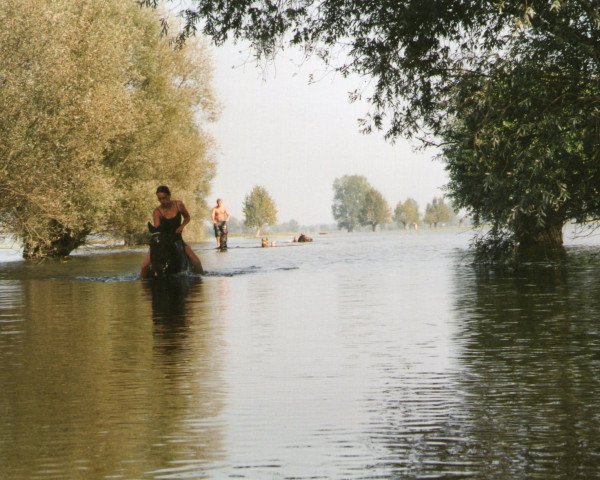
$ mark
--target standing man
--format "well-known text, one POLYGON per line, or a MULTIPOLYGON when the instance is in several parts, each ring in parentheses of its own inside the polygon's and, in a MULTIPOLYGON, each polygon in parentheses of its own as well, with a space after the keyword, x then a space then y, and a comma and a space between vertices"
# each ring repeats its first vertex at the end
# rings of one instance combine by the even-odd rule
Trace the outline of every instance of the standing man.
POLYGON ((221 199, 220 198, 216 200, 216 206, 212 208, 211 214, 211 218, 213 222, 213 226, 216 239, 217 248, 220 248, 220 232, 227 228, 226 223, 230 216, 228 210, 224 207, 221 199))

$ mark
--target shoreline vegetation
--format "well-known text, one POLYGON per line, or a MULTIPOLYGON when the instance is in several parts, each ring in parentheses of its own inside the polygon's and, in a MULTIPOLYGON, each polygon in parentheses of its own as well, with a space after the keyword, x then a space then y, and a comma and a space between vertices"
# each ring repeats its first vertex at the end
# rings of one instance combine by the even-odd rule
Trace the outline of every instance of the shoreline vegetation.
MULTIPOLYGON (((295 231, 263 231, 262 237, 276 238, 279 241, 287 239, 292 243, 292 239, 297 236, 302 232, 310 233, 315 238, 321 238, 330 235, 352 235, 362 233, 367 233, 375 235, 397 232, 402 233, 424 233, 438 231, 461 230, 459 231, 479 230, 469 225, 464 226, 454 225, 446 225, 435 227, 422 226, 418 229, 390 228, 386 228, 372 232, 370 228, 365 228, 349 232, 342 230, 319 230, 311 227, 302 229, 295 231)), ((146 243, 132 244, 127 244, 123 239, 106 236, 93 236, 76 250, 111 248, 109 249, 115 249, 121 247, 125 250, 134 250, 147 247, 146 243)), ((9 250, 22 250, 23 246, 19 240, 8 236, 4 237, 0 236, 0 249, 9 250)), ((250 232, 231 232, 228 237, 240 239, 260 241, 260 237, 256 237, 254 233, 250 232)), ((213 242, 213 238, 207 236, 198 241, 187 241, 193 245, 197 245, 213 242)))
MULTIPOLYGON (((389 226, 374 232, 369 228, 363 228, 349 233, 345 229, 319 230, 317 226, 312 226, 296 231, 264 231, 262 237, 257 237, 251 232, 234 232, 229 235, 234 240, 229 249, 261 247, 261 238, 267 238, 272 248, 305 245, 292 240, 302 232, 310 235, 315 242, 327 240, 335 242, 335 237, 345 237, 357 235, 381 235, 385 236, 392 235, 417 237, 448 233, 452 232, 458 235, 471 234, 471 244, 491 229, 490 225, 481 226, 450 224, 436 227, 420 226, 418 230, 389 226)), ((107 236, 90 236, 86 243, 71 252, 71 254, 63 257, 49 257, 39 258, 38 261, 67 259, 71 256, 83 256, 108 253, 138 253, 142 255, 148 248, 147 244, 128 244, 121 238, 114 238, 107 236)), ((25 260, 23 256, 23 248, 19 240, 9 236, 0 236, 0 266, 4 263, 25 260)), ((587 224, 581 225, 573 222, 566 225, 562 230, 565 238, 577 243, 582 239, 600 236, 600 227, 587 224)), ((215 250, 213 237, 206 236, 200 240, 188 241, 190 245, 203 254, 215 250)), ((537 257, 547 260, 557 260, 565 257, 544 255, 537 257)), ((600 245, 600 241, 594 241, 593 245, 600 245)), ((479 258, 478 263, 485 259, 479 258)), ((472 244, 468 248, 472 251, 472 244)), ((511 263, 507 261, 502 263, 511 263)))
MULTIPOLYGON (((350 232, 338 229, 326 231, 308 228, 294 232, 290 231, 278 232, 264 231, 262 236, 277 242, 274 247, 286 245, 302 245, 302 243, 293 242, 294 237, 298 237, 301 231, 311 235, 314 241, 337 236, 350 236, 362 233, 372 235, 390 234, 409 235, 426 235, 430 233, 451 231, 464 232, 470 231, 475 233, 478 229, 471 226, 447 225, 435 227, 421 227, 417 230, 398 228, 383 229, 373 232, 368 228, 350 232)), ((95 236, 79 247, 71 252, 71 254, 101 252, 106 251, 141 252, 148 248, 147 244, 142 243, 133 245, 128 244, 122 239, 116 238, 95 236)), ((21 261, 23 246, 19 240, 8 236, 0 237, 0 252, 4 253, 9 252, 18 256, 21 261)), ((253 233, 243 232, 230 233, 230 238, 240 240, 246 243, 255 243, 260 246, 261 237, 256 237, 253 233)), ((214 238, 206 236, 202 240, 187 242, 194 246, 200 246, 202 251, 213 251, 214 238), (211 248, 205 248, 208 244, 211 248)), ((5 260, 0 258, 0 264, 5 260)), ((231 248, 237 248, 234 244, 231 248)))
MULTIPOLYGON (((350 174, 334 179, 332 213, 339 229, 385 231, 390 223, 447 225, 454 219, 479 226, 483 233, 470 245, 487 261, 563 254, 563 228, 572 221, 582 224, 600 218, 597 184, 600 177, 600 90, 598 81, 600 32, 597 11, 585 2, 521 2, 468 2, 458 9, 452 2, 435 0, 426 8, 416 8, 411 1, 392 5, 357 1, 325 3, 324 9, 308 8, 302 1, 254 2, 249 9, 245 2, 196 1, 185 7, 185 18, 169 25, 154 0, 136 2, 79 0, 4 0, 0 5, 4 27, 0 33, 0 122, 4 140, 0 145, 0 194, 1 230, 19 239, 25 258, 65 257, 81 246, 90 247, 90 235, 122 236, 128 246, 147 240, 144 218, 156 205, 151 193, 158 184, 167 185, 185 202, 192 217, 206 219, 207 201, 217 170, 217 144, 208 127, 219 118, 223 106, 217 98, 209 42, 220 45, 227 37, 248 42, 258 64, 289 47, 303 49, 307 58, 314 54, 333 72, 358 75, 374 86, 368 101, 372 109, 358 122, 363 133, 381 131, 389 141, 404 137, 425 148, 435 146, 450 180, 428 205, 421 217, 416 199, 399 200, 394 209, 364 175, 350 174), (200 25, 205 40, 192 36, 200 25)), ((276 201, 264 186, 255 185, 243 202, 244 226, 256 229, 255 237, 280 234, 277 230, 307 229, 294 221, 278 226, 276 201)), ((187 228, 187 240, 205 238, 202 222, 187 228)), ((350 94, 350 101, 361 98, 361 86, 350 94)))

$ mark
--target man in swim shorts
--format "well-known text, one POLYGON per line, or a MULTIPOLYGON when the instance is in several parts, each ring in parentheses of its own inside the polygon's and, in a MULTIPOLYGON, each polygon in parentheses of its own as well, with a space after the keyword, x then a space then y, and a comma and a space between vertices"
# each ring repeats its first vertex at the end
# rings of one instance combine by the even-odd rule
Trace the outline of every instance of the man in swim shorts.
POLYGON ((227 222, 230 216, 228 210, 224 207, 221 199, 220 198, 216 200, 216 206, 212 208, 211 215, 211 219, 212 219, 217 248, 220 248, 220 236, 221 232, 227 228, 227 222))

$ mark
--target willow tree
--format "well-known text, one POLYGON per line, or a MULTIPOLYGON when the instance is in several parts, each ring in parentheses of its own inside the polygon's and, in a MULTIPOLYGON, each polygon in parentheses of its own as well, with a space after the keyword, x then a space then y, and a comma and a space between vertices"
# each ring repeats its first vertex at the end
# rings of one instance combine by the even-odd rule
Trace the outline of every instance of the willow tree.
POLYGON ((441 135, 445 141, 443 150, 450 178, 449 192, 455 206, 465 208, 472 214, 476 224, 488 224, 492 226, 486 242, 489 246, 502 246, 498 253, 506 249, 524 251, 560 251, 563 241, 562 231, 565 223, 571 220, 584 222, 600 219, 600 111, 597 104, 589 101, 589 95, 594 92, 600 100, 600 83, 591 84, 587 79, 597 68, 566 49, 562 55, 544 54, 524 46, 511 48, 511 58, 499 61, 487 77, 476 76, 465 78, 455 90, 448 122, 444 126, 441 135))
POLYGON ((346 228, 348 232, 352 232, 357 227, 361 224, 361 215, 367 193, 373 188, 364 176, 360 175, 345 175, 335 179, 333 185, 334 197, 332 207, 332 214, 337 223, 338 228, 346 228))
POLYGON ((22 240, 25 257, 66 255, 82 244, 90 233, 108 232, 123 235, 141 231, 154 201, 153 193, 157 183, 170 183, 195 211, 200 208, 214 169, 210 137, 196 127, 194 116, 196 106, 211 119, 215 110, 205 55, 190 61, 190 50, 199 51, 193 44, 176 53, 170 46, 167 38, 160 38, 156 13, 141 9, 133 2, 117 0, 7 0, 0 3, 0 121, 0 219, 2 230, 22 240))
POLYGON ((437 228, 438 223, 444 223, 450 221, 454 215, 452 208, 448 205, 447 205, 442 197, 434 197, 431 203, 428 203, 425 210, 423 221, 433 227, 437 228))
POLYGON ((211 86, 212 69, 207 49, 201 42, 191 41, 180 49, 173 46, 167 39, 160 36, 155 19, 142 23, 144 37, 139 46, 139 70, 141 77, 137 84, 136 106, 139 110, 141 121, 133 135, 119 138, 105 157, 116 173, 116 186, 121 193, 119 208, 113 211, 108 227, 117 235, 121 234, 137 243, 145 231, 146 221, 156 203, 154 192, 157 184, 168 184, 175 196, 184 200, 194 220, 186 230, 188 239, 200 238, 202 229, 202 222, 198 220, 205 216, 208 209, 205 198, 209 191, 215 168, 213 153, 214 142, 202 125, 217 118, 218 108, 211 86))
POLYGON ((261 186, 255 186, 250 193, 246 196, 243 204, 244 222, 245 226, 256 229, 256 236, 258 237, 262 228, 266 225, 275 225, 277 221, 277 209, 274 201, 266 189, 261 186))
MULTIPOLYGON (((541 0, 429 0, 332 1, 310 0, 263 0, 228 2, 220 0, 189 0, 181 13, 185 20, 184 28, 179 32, 181 42, 198 32, 212 38, 218 46, 229 39, 249 42, 258 59, 270 59, 281 49, 298 46, 308 55, 315 55, 345 76, 354 72, 366 79, 373 88, 369 100, 373 106, 373 112, 365 117, 365 128, 387 128, 389 138, 404 134, 410 135, 425 129, 435 134, 446 110, 444 103, 452 95, 448 88, 466 73, 485 71, 506 53, 505 46, 513 40, 515 31, 523 31, 549 41, 540 43, 536 48, 552 48, 559 54, 562 48, 578 49, 589 61, 598 62, 600 11, 595 1, 541 0)), ((179 4, 173 0, 138 0, 142 5, 179 4)))
POLYGON ((360 222, 362 226, 370 226, 374 232, 376 229, 377 225, 387 224, 391 222, 391 209, 388 203, 381 193, 374 188, 371 188, 366 192, 360 212, 360 222))
POLYGON ((417 225, 419 221, 419 211, 418 204, 415 200, 411 198, 407 198, 404 202, 398 202, 395 208, 393 217, 395 222, 399 225, 402 224, 404 229, 407 229, 409 225, 417 225))

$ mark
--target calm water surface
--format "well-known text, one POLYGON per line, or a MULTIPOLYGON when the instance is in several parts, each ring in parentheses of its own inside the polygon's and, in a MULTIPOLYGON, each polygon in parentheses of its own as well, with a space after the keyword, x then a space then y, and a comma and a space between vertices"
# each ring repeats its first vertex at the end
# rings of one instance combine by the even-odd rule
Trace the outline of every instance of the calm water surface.
POLYGON ((209 274, 199 283, 188 278, 154 285, 136 279, 142 252, 84 252, 65 262, 26 263, 3 254, 0 272, 0 479, 143 479, 248 478, 252 479, 381 478, 581 479, 600 478, 600 253, 598 237, 569 242, 567 259, 560 263, 532 263, 515 272, 474 267, 466 251, 471 234, 454 230, 318 236, 312 244, 254 248, 255 241, 230 239, 231 250, 221 254, 202 244, 196 247, 209 274))

